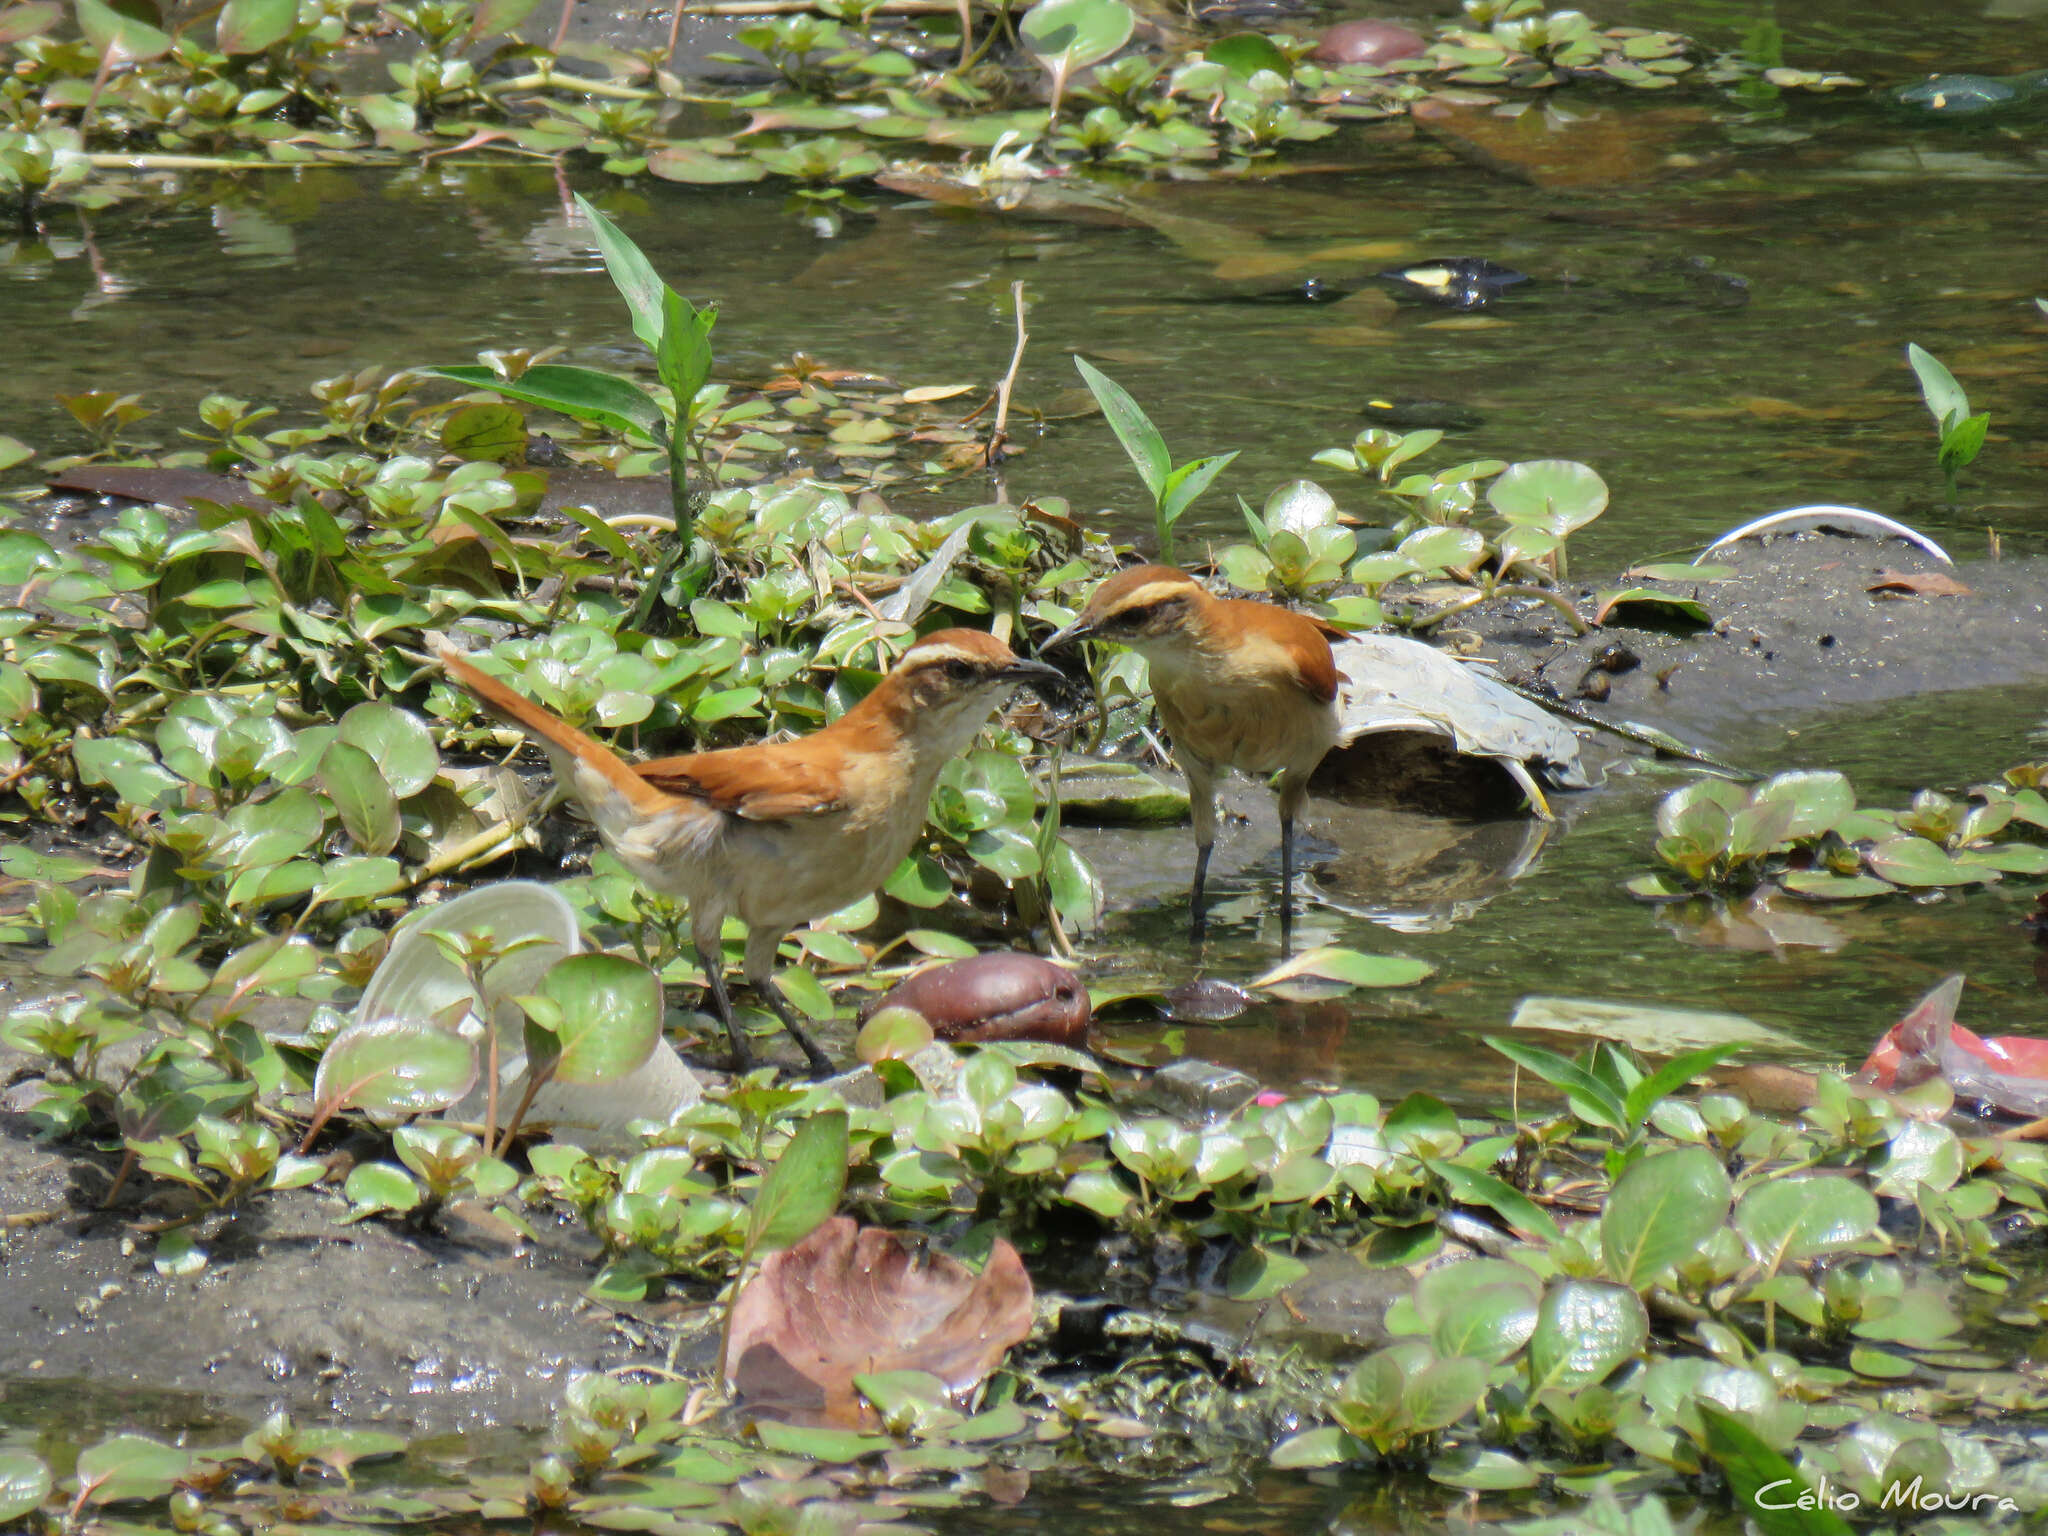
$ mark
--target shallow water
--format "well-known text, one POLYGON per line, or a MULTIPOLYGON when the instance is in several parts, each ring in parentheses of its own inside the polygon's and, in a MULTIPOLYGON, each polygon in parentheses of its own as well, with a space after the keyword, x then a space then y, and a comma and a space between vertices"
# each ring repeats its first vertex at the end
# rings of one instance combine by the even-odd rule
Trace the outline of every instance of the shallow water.
MULTIPOLYGON (((1655 801, 1685 778, 1670 767, 1647 766, 1558 809, 1576 818, 1543 845, 1529 873, 1471 915, 1438 932, 1393 932, 1312 907, 1296 942, 1330 941, 1424 958, 1439 969, 1421 988, 1255 1010, 1226 1025, 1187 1029, 1183 1048, 1281 1082, 1340 1081, 1369 1088, 1387 1102, 1418 1089, 1478 1107, 1503 1103, 1512 1073, 1476 1037, 1499 1032, 1523 997, 1558 996, 1740 1014, 1794 1039, 1788 1058, 1853 1065, 1917 998, 1954 971, 1969 976, 1960 1017, 1980 1033, 2048 1033, 2048 956, 2019 925, 2040 883, 2019 880, 1923 900, 1904 897, 1844 908, 1786 902, 1776 910, 1805 916, 1835 948, 1790 943, 1774 952, 1722 947, 1672 909, 1634 901, 1621 887, 1654 867, 1655 801)), ((1902 806, 1922 786, 1958 792, 2042 751, 2048 688, 2038 686, 1908 700, 1855 716, 1805 722, 1797 741, 1743 755, 1759 771, 1825 766, 1848 773, 1863 805, 1902 806)), ((1247 881, 1215 891, 1224 915, 1213 928, 1211 972, 1234 976, 1277 959, 1277 846, 1247 881)), ((1113 917, 1110 932, 1179 981, 1199 969, 1184 937, 1184 904, 1113 917)), ((1190 866, 1192 840, 1181 830, 1157 834, 1177 878, 1190 866)))
MULTIPOLYGON (((1401 124, 1354 126, 1285 162, 1329 171, 1238 183, 1168 182, 1134 190, 1152 223, 1125 228, 936 211, 884 192, 828 239, 770 187, 701 190, 652 181, 600 195, 667 275, 695 298, 717 300, 722 368, 757 377, 797 349, 919 383, 992 380, 1009 361, 1011 281, 1024 279, 1033 309, 1021 404, 1056 407, 1077 382, 1068 353, 1085 351, 1152 409, 1177 452, 1245 450, 1195 516, 1202 531, 1236 536, 1232 492, 1255 500, 1361 427, 1360 406, 1373 395, 1445 398, 1482 413, 1486 425, 1452 440, 1475 456, 1583 458, 1613 486, 1613 509, 1573 545, 1588 570, 1678 547, 1778 505, 1843 500, 1906 516, 1975 550, 1985 527, 2048 533, 2035 484, 2047 458, 2048 324, 2034 308, 2048 181, 2033 123, 1912 122, 1883 110, 1878 94, 1784 100, 1779 114, 1751 114, 1710 95, 1572 91, 1557 105, 1599 120, 1573 128, 1574 156, 1617 167, 1616 178, 1548 191, 1470 165, 1401 124), (1932 433, 1902 352, 1914 340, 1943 357, 1994 421, 1960 511, 1939 508, 1932 433), (1536 276, 1481 317, 1388 303, 1370 272, 1416 258, 1481 254, 1536 276), (1363 293, 1342 305, 1286 306, 1192 302, 1283 287, 1310 274, 1363 293), (1702 272, 1742 278, 1749 298, 1737 309, 1686 277, 1702 272), (1650 163, 1625 170, 1627 146, 1651 148, 1650 163)), ((630 366, 637 352, 588 238, 565 223, 563 189, 544 166, 442 162, 405 174, 324 169, 163 180, 165 199, 52 218, 49 244, 0 246, 0 324, 13 364, 0 379, 0 424, 49 450, 69 445, 53 393, 88 386, 145 392, 164 437, 214 388, 295 408, 311 380, 366 365, 464 361, 481 348, 565 343, 580 360, 630 366)), ((1889 86, 1938 68, 2007 72, 2048 60, 2048 18, 1990 21, 1917 0, 1781 17, 1789 63, 1844 63, 1889 86)), ((1006 489, 1129 510, 1135 483, 1103 423, 1066 422, 1010 467, 1006 489)), ((1625 6, 1631 21, 1698 27, 1714 43, 1739 44, 1748 23, 1725 4, 1625 6)), ((1336 483, 1348 507, 1371 510, 1358 483, 1336 483)), ((988 487, 957 485, 946 500, 982 499, 988 487)))

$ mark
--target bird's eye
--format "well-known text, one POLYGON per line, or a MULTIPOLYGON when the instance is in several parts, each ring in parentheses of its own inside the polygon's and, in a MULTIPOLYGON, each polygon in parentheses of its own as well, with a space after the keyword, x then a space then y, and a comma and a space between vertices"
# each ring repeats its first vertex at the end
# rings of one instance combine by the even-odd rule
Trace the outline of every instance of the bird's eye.
POLYGON ((976 677, 976 670, 971 663, 960 659, 953 659, 945 662, 945 673, 950 680, 963 683, 971 681, 976 677))

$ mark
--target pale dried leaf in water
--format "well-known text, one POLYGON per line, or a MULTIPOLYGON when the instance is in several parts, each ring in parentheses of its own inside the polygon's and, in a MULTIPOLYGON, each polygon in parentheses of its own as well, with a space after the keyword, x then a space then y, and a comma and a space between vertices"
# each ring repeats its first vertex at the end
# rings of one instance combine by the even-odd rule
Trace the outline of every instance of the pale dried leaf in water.
POLYGON ((1873 593, 1908 596, 1971 596, 1972 589, 1952 576, 1939 571, 1907 572, 1886 569, 1879 572, 1878 579, 1867 586, 1866 590, 1873 593))
POLYGON ((1033 1287, 1015 1248, 998 1238, 981 1275, 888 1229, 861 1227, 850 1217, 834 1217, 792 1248, 770 1257, 740 1292, 733 1309, 728 1358, 730 1384, 752 1411, 858 1426, 866 1413, 853 1381, 856 1375, 903 1370, 925 1371, 940 1378, 957 1397, 972 1391, 1031 1330, 1033 1287))
POLYGON ((950 385, 917 386, 904 390, 902 398, 907 403, 928 403, 953 398, 967 393, 975 387, 970 384, 954 384, 950 385))
POLYGON ((1162 996, 1161 1003, 1171 1018, 1198 1022, 1223 1022, 1241 1014, 1256 1001, 1252 994, 1234 983, 1214 978, 1202 978, 1171 989, 1162 996))
POLYGON ((1814 1073, 1774 1064, 1759 1064, 1717 1067, 1705 1075, 1715 1086, 1737 1094, 1754 1109, 1773 1113, 1795 1113, 1812 1106, 1817 1101, 1817 1077, 1814 1073))

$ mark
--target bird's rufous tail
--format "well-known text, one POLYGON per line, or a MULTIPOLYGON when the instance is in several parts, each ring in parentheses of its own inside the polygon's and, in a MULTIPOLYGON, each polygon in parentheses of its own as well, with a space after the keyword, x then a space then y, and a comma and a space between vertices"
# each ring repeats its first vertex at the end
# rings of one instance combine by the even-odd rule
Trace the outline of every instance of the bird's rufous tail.
POLYGON ((497 717, 517 727, 549 747, 551 757, 562 755, 600 775, 635 808, 651 813, 670 806, 670 797, 649 783, 612 750, 543 707, 473 665, 445 635, 428 636, 428 645, 450 677, 497 717))

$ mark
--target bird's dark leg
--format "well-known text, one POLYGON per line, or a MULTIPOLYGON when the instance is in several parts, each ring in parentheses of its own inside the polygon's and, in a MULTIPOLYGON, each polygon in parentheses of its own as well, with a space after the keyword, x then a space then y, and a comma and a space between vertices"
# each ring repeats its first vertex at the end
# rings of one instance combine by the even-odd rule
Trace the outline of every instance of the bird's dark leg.
POLYGON ((1281 852, 1282 882, 1280 898, 1280 927, 1283 959, 1291 953, 1291 937, 1293 914, 1292 886, 1293 882, 1293 821, 1291 817, 1283 817, 1281 824, 1281 852))
POLYGON ((832 1060, 810 1035, 772 978, 759 983, 761 991, 783 1026, 804 1052, 814 1073, 821 1076, 829 1076, 837 1070, 832 1060))
POLYGON ((1206 937, 1205 881, 1216 833, 1217 807, 1215 787, 1215 771, 1208 763, 1182 753, 1179 758, 1188 780, 1191 816, 1197 843, 1197 856, 1190 897, 1191 909, 1191 940, 1199 945, 1206 937))
POLYGON ((773 1010, 785 1029, 804 1052, 812 1070, 819 1075, 828 1075, 836 1069, 831 1059, 819 1046, 806 1029, 776 984, 773 973, 780 936, 766 930, 750 930, 746 949, 745 970, 748 978, 773 1010))
POLYGON ((753 1056, 740 1027, 722 976, 722 946, 708 948, 699 942, 696 952, 707 979, 707 993, 716 1013, 727 1032, 732 1049, 735 1072, 746 1072, 753 1064, 753 1056))

